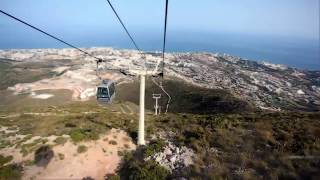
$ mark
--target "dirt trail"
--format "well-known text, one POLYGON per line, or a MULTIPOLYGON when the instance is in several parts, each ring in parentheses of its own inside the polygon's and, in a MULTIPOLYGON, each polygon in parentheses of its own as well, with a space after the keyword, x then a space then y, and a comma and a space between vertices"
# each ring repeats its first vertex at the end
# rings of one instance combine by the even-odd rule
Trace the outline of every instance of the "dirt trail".
MULTIPOLYGON (((23 113, 5 114, 7 115, 0 114, 0 119, 5 119, 18 117, 24 115, 42 116, 67 116, 83 114, 89 115, 87 114, 96 114, 100 112, 89 111, 87 112, 83 112, 71 113, 66 111, 64 112, 56 113, 48 112, 44 113, 38 112, 27 112, 23 113)), ((133 114, 135 113, 129 105, 125 104, 124 105, 120 105, 118 109, 114 109, 111 113, 116 113, 129 114, 133 114), (127 110, 124 110, 125 109, 127 110)))

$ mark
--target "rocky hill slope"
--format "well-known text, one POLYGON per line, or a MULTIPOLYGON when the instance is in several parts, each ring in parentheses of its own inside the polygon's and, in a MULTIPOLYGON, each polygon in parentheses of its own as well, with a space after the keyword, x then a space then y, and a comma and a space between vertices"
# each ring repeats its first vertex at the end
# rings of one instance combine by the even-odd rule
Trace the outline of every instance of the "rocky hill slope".
MULTIPOLYGON (((253 104, 260 109, 279 110, 287 110, 320 111, 320 71, 313 71, 301 70, 282 65, 278 65, 265 62, 260 63, 253 61, 245 60, 238 57, 227 55, 204 53, 179 53, 177 54, 167 54, 165 70, 167 77, 173 77, 181 79, 191 84, 206 88, 226 90, 236 96, 253 104)), ((74 99, 81 99, 85 100, 94 95, 94 88, 99 81, 96 75, 96 65, 93 60, 72 49, 33 49, 29 50, 0 50, 0 54, 1 62, 13 63, 14 70, 18 72, 22 69, 26 69, 38 74, 42 70, 46 70, 46 72, 51 72, 53 77, 40 80, 31 84, 12 84, 10 89, 17 93, 28 91, 30 92, 45 89, 67 89, 72 90, 74 99)), ((132 77, 126 77, 113 71, 109 71, 106 69, 141 69, 144 64, 140 54, 136 51, 130 50, 118 50, 110 48, 90 48, 86 50, 97 56, 107 60, 100 67, 99 71, 102 78, 109 78, 119 82, 132 80, 132 77)), ((146 56, 146 66, 152 69, 161 58, 158 53, 148 53, 146 56)), ((5 81, 6 77, 2 77, 1 82, 5 81)))

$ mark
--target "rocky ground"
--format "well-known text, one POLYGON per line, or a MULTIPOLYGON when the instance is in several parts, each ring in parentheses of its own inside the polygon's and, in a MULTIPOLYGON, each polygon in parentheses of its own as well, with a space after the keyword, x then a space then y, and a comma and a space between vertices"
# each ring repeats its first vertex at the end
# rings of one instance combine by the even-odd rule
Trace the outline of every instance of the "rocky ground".
POLYGON ((178 147, 173 144, 174 143, 168 142, 167 141, 167 146, 163 147, 163 151, 154 154, 146 158, 146 161, 152 159, 154 160, 171 172, 174 171, 187 167, 193 164, 193 160, 196 156, 192 149, 185 147, 187 146, 178 147))

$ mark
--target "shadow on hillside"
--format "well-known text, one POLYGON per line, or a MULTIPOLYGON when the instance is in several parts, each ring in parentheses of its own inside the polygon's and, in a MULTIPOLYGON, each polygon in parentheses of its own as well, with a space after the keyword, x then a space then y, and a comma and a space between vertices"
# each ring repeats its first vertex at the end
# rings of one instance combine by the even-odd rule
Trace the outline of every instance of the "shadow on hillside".
MULTIPOLYGON (((225 90, 203 88, 188 84, 180 80, 165 80, 163 84, 166 90, 171 95, 172 99, 169 110, 169 112, 182 113, 204 114, 217 113, 237 113, 246 111, 250 111, 254 108, 247 102, 235 97, 229 92, 225 90)), ((129 101, 139 105, 139 81, 135 81, 132 83, 122 84, 117 87, 117 100, 122 101, 129 101)), ((155 101, 152 97, 152 93, 159 93, 163 96, 160 100, 160 104, 164 112, 166 104, 168 98, 161 90, 161 89, 152 82, 149 78, 146 83, 146 98, 145 100, 146 108, 153 111, 155 101)))
POLYGON ((35 155, 35 160, 34 158, 35 163, 37 166, 46 167, 52 159, 54 157, 54 153, 52 149, 47 145, 43 146, 40 147, 40 148, 36 150, 35 155))

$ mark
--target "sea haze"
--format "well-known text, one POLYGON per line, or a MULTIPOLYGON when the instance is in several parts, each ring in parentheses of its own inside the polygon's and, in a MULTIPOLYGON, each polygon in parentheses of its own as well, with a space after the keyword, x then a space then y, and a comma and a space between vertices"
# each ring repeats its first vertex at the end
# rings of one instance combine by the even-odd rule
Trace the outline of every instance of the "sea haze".
MULTIPOLYGON (((319 40, 314 40, 297 38, 283 37, 279 37, 267 35, 254 35, 246 34, 224 33, 185 32, 177 31, 169 31, 167 38, 167 51, 172 52, 202 52, 225 53, 246 59, 258 61, 266 61, 279 64, 283 64, 302 69, 316 70, 320 70, 320 47, 319 40)), ((122 31, 112 32, 100 32, 93 34, 82 32, 80 33, 66 32, 56 33, 56 35, 75 45, 82 47, 91 47, 110 46, 116 48, 124 48, 129 49, 133 48, 132 44, 122 31)), ((2 33, 0 28, 0 49, 40 48, 64 48, 65 46, 34 31, 30 30, 19 30, 15 29, 13 34, 2 33)), ((158 30, 145 32, 139 31, 133 31, 134 37, 142 49, 146 51, 154 51, 162 49, 162 32, 158 30)))

